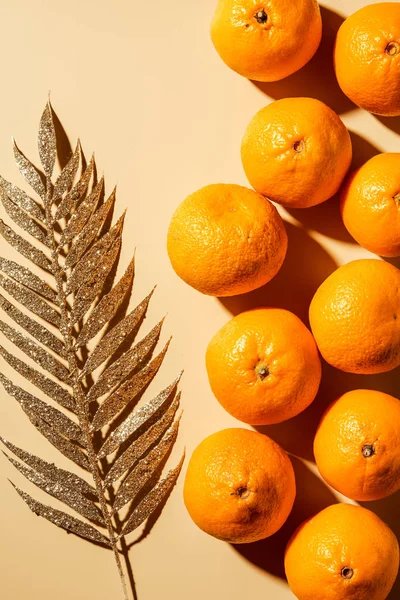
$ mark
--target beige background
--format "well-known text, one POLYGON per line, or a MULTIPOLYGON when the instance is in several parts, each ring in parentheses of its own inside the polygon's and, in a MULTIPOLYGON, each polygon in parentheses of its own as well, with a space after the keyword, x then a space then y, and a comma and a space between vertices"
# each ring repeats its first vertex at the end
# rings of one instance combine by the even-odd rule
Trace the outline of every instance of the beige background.
MULTIPOLYGON (((117 213, 128 207, 121 265, 125 266, 135 246, 137 250, 137 275, 132 303, 137 302, 157 283, 157 289, 144 330, 167 312, 163 340, 173 333, 173 340, 166 363, 149 393, 160 389, 183 367, 186 371, 181 385, 185 413, 173 461, 185 445, 189 454, 208 433, 239 423, 225 413, 213 397, 208 386, 204 364, 205 346, 212 335, 233 313, 262 303, 287 307, 306 319, 308 303, 318 285, 338 264, 369 254, 352 243, 339 221, 335 200, 314 209, 286 214, 290 243, 286 264, 272 284, 248 297, 221 301, 198 294, 175 277, 164 249, 168 221, 177 204, 198 187, 213 182, 247 183, 240 164, 239 145, 244 128, 254 113, 273 98, 301 95, 317 96, 337 110, 354 134, 355 162, 359 164, 379 150, 398 151, 400 119, 378 119, 357 109, 338 91, 330 64, 333 36, 343 17, 367 3, 362 0, 323 1, 324 39, 320 50, 309 66, 281 83, 256 86, 228 70, 214 52, 207 33, 215 1, 187 2, 180 0, 141 2, 134 0, 69 0, 14 0, 3 7, 0 46, 2 85, 0 120, 0 173, 21 185, 12 157, 10 137, 15 136, 23 151, 36 160, 36 126, 50 88, 54 107, 73 143, 79 134, 86 153, 95 150, 100 173, 104 168, 108 189, 118 183, 117 213)), ((293 515, 284 530, 265 542, 239 548, 211 539, 196 528, 186 514, 182 500, 182 476, 152 534, 130 552, 140 600, 173 599, 242 600, 249 597, 288 600, 293 597, 283 579, 282 562, 284 544, 297 522, 335 500, 335 496, 316 476, 311 461, 312 434, 322 409, 333 396, 352 387, 378 387, 395 395, 399 380, 399 371, 379 377, 352 377, 325 367, 323 388, 314 406, 296 420, 268 429, 269 434, 306 462, 294 458, 299 491, 293 515)), ((40 498, 44 498, 0 457, 0 596, 6 600, 121 598, 119 584, 111 554, 63 532, 31 514, 6 481, 8 476, 40 498)), ((19 445, 63 465, 69 466, 34 430, 16 403, 1 390, 0 433, 19 445)), ((398 495, 372 506, 400 534, 398 495)), ((1 254, 12 256, 6 244, 0 241, 1 254)), ((390 598, 399 598, 400 582, 390 598)))

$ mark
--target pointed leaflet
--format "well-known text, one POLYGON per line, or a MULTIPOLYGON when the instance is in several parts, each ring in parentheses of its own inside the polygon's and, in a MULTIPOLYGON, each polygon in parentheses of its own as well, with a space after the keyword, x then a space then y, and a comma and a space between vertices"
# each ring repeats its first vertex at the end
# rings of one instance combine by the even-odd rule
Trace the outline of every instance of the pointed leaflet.
POLYGON ((67 390, 52 380, 44 376, 43 374, 29 366, 27 363, 20 360, 9 353, 0 345, 0 354, 8 364, 29 381, 42 391, 49 397, 56 401, 60 405, 69 410, 75 412, 76 406, 74 398, 69 394, 67 390))
POLYGON ((76 175, 79 166, 80 158, 80 144, 78 140, 75 150, 72 156, 66 165, 61 172, 56 182, 54 187, 53 198, 53 202, 55 202, 61 198, 64 193, 70 189, 72 185, 76 175))
POLYGON ((11 279, 7 278, 0 274, 0 286, 12 297, 26 308, 43 319, 57 327, 60 327, 60 314, 47 303, 46 301, 23 285, 11 279))
MULTIPOLYGON (((75 240, 71 249, 66 258, 65 265, 66 268, 71 268, 79 261, 98 234, 102 227, 115 202, 115 194, 113 193, 107 200, 94 214, 75 240)), ((100 242, 104 242, 106 251, 122 228, 123 218, 122 216, 110 231, 106 234, 89 250, 88 255, 94 258, 98 258, 101 254, 93 255, 100 250, 100 242)), ((66 290, 68 294, 80 285, 82 276, 86 275, 86 271, 84 271, 80 262, 68 281, 66 290), (75 272, 78 267, 80 267, 80 274, 78 277, 75 272), (75 277, 77 284, 72 285, 75 277)), ((86 258, 85 269, 89 263, 86 258)))
POLYGON ((10 396, 14 397, 27 415, 37 417, 41 419, 51 426, 56 431, 63 435, 68 439, 80 442, 84 439, 82 431, 78 425, 63 413, 22 389, 14 385, 10 380, 0 373, 0 381, 10 396))
POLYGON ((28 196, 25 192, 6 180, 0 176, 0 185, 4 191, 7 196, 18 206, 29 214, 34 217, 40 221, 45 222, 45 214, 43 209, 35 200, 28 196))
MULTIPOLYGON (((98 268, 106 258, 107 253, 116 242, 120 245, 122 242, 122 231, 124 214, 112 228, 99 239, 83 256, 77 264, 67 282, 66 291, 67 295, 78 290, 90 277, 94 269, 98 268)), ((74 245, 71 252, 75 249, 74 245)), ((67 261, 70 255, 70 253, 67 257, 67 261)))
POLYGON ((133 531, 143 523, 163 501, 173 488, 176 482, 182 467, 184 459, 184 455, 175 469, 170 470, 165 478, 160 481, 145 497, 134 510, 125 524, 123 528, 122 533, 119 537, 122 537, 127 535, 133 531))
POLYGON ((113 355, 116 350, 125 339, 136 329, 143 317, 148 307, 150 299, 153 293, 153 290, 129 315, 124 318, 105 335, 99 342, 86 362, 83 370, 81 374, 81 378, 92 372, 108 358, 113 355))
POLYGON ((7 214, 17 225, 39 241, 48 247, 51 247, 51 242, 47 234, 41 226, 29 215, 12 202, 0 187, 0 199, 7 214))
POLYGON ((111 394, 106 398, 97 411, 92 422, 91 429, 95 431, 99 430, 107 424, 128 405, 130 401, 134 399, 152 380, 160 367, 168 348, 169 343, 168 341, 163 350, 158 354, 154 360, 127 380, 111 394))
POLYGON ((79 492, 63 485, 61 482, 47 478, 28 467, 20 463, 11 457, 4 453, 7 458, 11 463, 23 476, 40 489, 73 509, 82 516, 98 524, 103 525, 104 521, 99 510, 94 503, 79 492))
POLYGON ((51 426, 37 416, 27 413, 26 413, 31 422, 44 437, 57 449, 65 456, 87 471, 90 471, 90 466, 87 457, 79 447, 65 439, 65 438, 52 429, 51 426))
POLYGON ((27 182, 42 199, 45 199, 46 195, 46 190, 43 182, 41 173, 38 170, 23 154, 19 149, 14 140, 14 157, 19 168, 20 172, 23 177, 27 182))
POLYGON ((119 359, 106 368, 92 387, 87 395, 87 401, 91 402, 102 396, 116 385, 128 377, 131 372, 140 365, 147 355, 151 353, 157 343, 160 333, 163 321, 160 321, 150 332, 149 334, 128 351, 122 355, 119 359))
POLYGON ((37 501, 14 485, 12 484, 21 497, 35 514, 46 519, 55 525, 90 541, 102 544, 109 547, 110 543, 108 539, 96 529, 92 526, 74 517, 45 505, 37 501))
POLYGON ((112 453, 134 433, 147 423, 152 421, 156 414, 160 409, 168 400, 176 387, 180 377, 175 380, 175 381, 142 407, 131 414, 109 435, 98 454, 98 458, 101 459, 112 453))
POLYGON ((71 322, 74 324, 80 321, 85 315, 96 298, 102 290, 106 280, 110 273, 118 257, 121 245, 121 237, 118 237, 113 244, 103 259, 91 273, 89 278, 86 281, 79 289, 74 299, 73 308, 71 315, 71 322))
POLYGON ((174 445, 178 433, 179 421, 175 421, 171 428, 169 429, 157 445, 145 457, 140 460, 136 466, 127 476, 122 483, 117 493, 113 508, 113 514, 122 509, 125 505, 136 497, 145 487, 156 473, 165 458, 174 445))
POLYGON ((52 333, 43 326, 32 319, 20 311, 0 294, 0 306, 14 322, 18 324, 38 341, 52 350, 64 359, 66 355, 64 344, 52 333))
POLYGON ((28 337, 0 320, 0 331, 14 344, 43 368, 62 381, 68 383, 70 374, 66 367, 46 351, 35 343, 28 337))
POLYGON ((81 177, 71 191, 67 193, 63 200, 60 203, 55 216, 56 220, 59 220, 67 216, 86 192, 87 189, 94 170, 94 157, 93 155, 89 163, 81 177))
POLYGON ((80 347, 84 345, 95 336, 103 327, 107 323, 114 317, 127 292, 131 287, 134 275, 134 258, 133 258, 124 275, 108 294, 101 299, 99 303, 94 309, 82 329, 77 340, 77 346, 80 347))
POLYGON ((38 292, 40 295, 54 302, 57 296, 56 292, 45 282, 27 268, 20 265, 10 260, 0 257, 0 270, 11 278, 34 291, 38 292))
POLYGON ((50 104, 48 102, 42 114, 39 127, 38 142, 38 149, 41 162, 45 174, 50 178, 52 175, 56 158, 56 138, 50 104))
POLYGON ((62 485, 74 490, 74 489, 80 492, 80 493, 97 499, 97 493, 95 489, 82 478, 75 474, 59 468, 30 453, 23 450, 0 436, 0 440, 5 446, 9 450, 21 460, 33 469, 51 480, 60 482, 62 485))
MULTIPOLYGON (((29 412, 26 406, 21 405, 31 422, 44 437, 65 456, 86 470, 90 470, 88 460, 86 456, 80 448, 67 440, 56 432, 52 427, 37 415, 29 412)), ((0 374, 1 381, 8 393, 19 401, 20 391, 22 392, 22 397, 25 392, 7 380, 4 376, 0 374)))
POLYGON ((0 233, 6 241, 22 255, 46 271, 51 272, 51 262, 47 256, 40 250, 36 248, 16 233, 0 219, 0 233))
POLYGON ((106 476, 103 484, 105 488, 113 484, 143 456, 157 441, 167 430, 171 426, 178 408, 180 400, 180 393, 178 393, 166 412, 147 429, 143 434, 133 441, 129 447, 116 459, 106 476))
POLYGON ((61 236, 60 241, 60 246, 70 243, 75 236, 80 232, 87 222, 94 211, 98 203, 103 190, 104 178, 102 177, 95 187, 91 194, 82 202, 76 212, 72 215, 61 236))

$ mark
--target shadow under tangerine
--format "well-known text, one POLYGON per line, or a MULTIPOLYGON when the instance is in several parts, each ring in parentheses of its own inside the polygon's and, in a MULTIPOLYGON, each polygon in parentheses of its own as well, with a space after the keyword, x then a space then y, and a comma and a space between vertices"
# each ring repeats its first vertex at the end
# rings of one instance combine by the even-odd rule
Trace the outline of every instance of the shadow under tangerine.
POLYGON ((234 315, 250 309, 266 306, 272 306, 286 309, 296 314, 304 323, 308 324, 308 311, 310 302, 318 287, 338 266, 332 257, 321 247, 319 243, 310 237, 304 229, 287 222, 285 224, 288 235, 288 251, 282 267, 278 274, 268 283, 260 288, 249 293, 230 297, 219 297, 220 302, 234 315))
POLYGON ((290 457, 295 471, 297 493, 293 509, 286 522, 280 530, 272 536, 263 540, 249 544, 232 544, 233 548, 246 559, 265 571, 285 580, 284 563, 284 555, 286 546, 291 536, 303 522, 328 506, 337 502, 335 497, 329 489, 302 461, 295 457, 290 457))
POLYGON ((339 114, 345 113, 357 108, 351 100, 343 93, 338 85, 333 65, 333 51, 337 32, 344 20, 342 16, 327 8, 321 6, 321 13, 323 29, 321 44, 313 58, 301 69, 292 75, 280 81, 266 83, 253 81, 252 83, 268 96, 275 99, 306 96, 318 99, 326 104, 339 114))

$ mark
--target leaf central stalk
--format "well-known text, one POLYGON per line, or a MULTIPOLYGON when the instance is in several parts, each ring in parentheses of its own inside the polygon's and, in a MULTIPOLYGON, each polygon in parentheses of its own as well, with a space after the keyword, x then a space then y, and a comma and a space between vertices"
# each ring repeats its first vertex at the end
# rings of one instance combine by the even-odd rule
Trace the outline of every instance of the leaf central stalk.
POLYGON ((79 379, 80 371, 77 360, 71 324, 68 312, 67 296, 64 289, 63 272, 58 261, 58 253, 57 244, 54 234, 54 224, 51 209, 53 194, 53 187, 49 176, 47 179, 45 208, 47 229, 51 235, 51 261, 52 271, 55 278, 57 290, 57 301, 61 314, 61 323, 60 330, 63 336, 67 357, 73 394, 76 404, 78 420, 84 436, 84 443, 87 453, 89 463, 99 500, 104 521, 108 531, 109 539, 114 555, 119 574, 125 600, 129 600, 125 576, 117 544, 116 534, 108 507, 107 500, 103 488, 101 475, 90 429, 89 409, 84 390, 79 379))

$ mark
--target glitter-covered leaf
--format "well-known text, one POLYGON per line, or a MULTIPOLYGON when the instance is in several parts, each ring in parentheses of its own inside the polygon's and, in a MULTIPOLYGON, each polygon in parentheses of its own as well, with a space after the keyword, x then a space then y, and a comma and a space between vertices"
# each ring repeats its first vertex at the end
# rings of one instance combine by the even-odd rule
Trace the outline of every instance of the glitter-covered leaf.
POLYGON ((132 348, 121 356, 121 357, 106 368, 92 388, 87 396, 87 401, 90 402, 99 398, 109 391, 116 385, 129 376, 153 350, 158 340, 163 322, 161 320, 145 337, 132 348))
POLYGON ((87 457, 79 447, 65 439, 62 435, 58 434, 48 423, 36 415, 34 415, 25 411, 31 422, 42 435, 58 450, 65 456, 87 471, 92 471, 87 457))
POLYGON ((58 327, 60 324, 60 316, 59 312, 50 306, 47 301, 43 299, 30 289, 11 279, 7 278, 0 274, 0 286, 11 296, 18 302, 26 308, 46 321, 58 327))
POLYGON ((112 356, 125 339, 135 331, 143 318, 147 310, 153 291, 128 315, 124 318, 108 332, 100 341, 87 360, 81 375, 81 378, 85 376, 93 371, 111 356, 112 356))
POLYGON ((83 435, 79 426, 62 412, 32 395, 21 388, 13 384, 10 380, 0 373, 0 381, 9 394, 17 400, 24 412, 30 416, 37 417, 52 426, 54 430, 60 433, 68 439, 80 442, 82 441, 83 435))
POLYGON ((39 241, 48 247, 51 247, 51 243, 46 232, 44 230, 34 219, 15 204, 4 192, 0 186, 0 199, 5 210, 8 215, 17 225, 39 241))
POLYGON ((81 231, 93 213, 100 199, 104 185, 104 178, 101 178, 90 195, 79 205, 79 207, 75 213, 73 213, 60 238, 60 245, 62 246, 71 242, 74 237, 81 231))
POLYGON ((108 487, 118 481, 126 471, 130 469, 164 434, 171 425, 174 419, 180 403, 180 393, 178 393, 169 407, 158 419, 149 420, 147 429, 136 439, 128 447, 114 462, 107 474, 104 481, 104 487, 108 487))
POLYGON ((56 300, 57 296, 56 292, 45 282, 27 268, 19 265, 13 261, 0 257, 0 269, 3 273, 46 298, 54 302, 56 300))
POLYGON ((132 285, 134 274, 134 260, 133 258, 124 275, 111 291, 105 296, 101 300, 92 312, 77 338, 77 345, 82 346, 92 339, 103 327, 107 323, 114 317, 126 294, 132 285))
POLYGON ((35 218, 44 223, 45 221, 45 213, 43 208, 38 203, 19 188, 6 180, 0 175, 0 186, 9 199, 13 201, 13 203, 35 218))
MULTIPOLYGON (((89 185, 94 169, 94 158, 93 156, 81 177, 71 191, 66 194, 66 195, 60 203, 55 216, 56 220, 59 220, 67 216, 76 205, 85 193, 89 185)), ((68 185, 63 188, 70 187, 70 180, 68 180, 68 185)))
POLYGON ((42 176, 40 172, 24 155, 19 149, 14 140, 14 156, 17 164, 19 168, 20 172, 23 177, 27 182, 42 199, 44 199, 46 195, 46 191, 42 176))
POLYGON ((63 364, 34 342, 27 336, 5 323, 0 320, 0 330, 3 334, 8 339, 43 368, 60 380, 68 384, 70 374, 67 368, 63 364))
POLYGON ((125 524, 122 531, 122 535, 127 535, 136 529, 152 514, 159 505, 161 505, 165 497, 170 493, 176 482, 183 464, 184 456, 183 456, 177 467, 169 471, 166 477, 158 482, 155 486, 143 499, 134 510, 125 524))
POLYGON ((122 231, 123 221, 124 217, 122 216, 112 229, 100 238, 85 255, 87 249, 96 237, 99 231, 102 227, 115 201, 115 197, 113 194, 100 208, 93 216, 75 240, 71 249, 66 258, 65 266, 71 268, 80 260, 68 280, 66 290, 68 294, 76 290, 88 276, 88 271, 101 260, 116 238, 122 231))
POLYGON ((180 422, 176 420, 157 445, 145 457, 140 460, 136 466, 127 476, 122 483, 117 493, 113 507, 113 513, 117 512, 138 495, 141 490, 145 487, 157 471, 160 465, 172 448, 175 442, 177 435, 180 422))
POLYGON ((56 137, 50 104, 48 102, 42 114, 39 127, 38 142, 38 149, 41 162, 44 172, 49 177, 51 177, 54 169, 56 158, 56 137))
POLYGON ((90 498, 97 500, 97 492, 92 486, 83 479, 77 475, 56 467, 53 463, 49 463, 38 457, 16 446, 4 438, 0 437, 0 440, 6 448, 10 451, 22 461, 36 471, 42 474, 49 479, 60 482, 64 486, 77 491, 90 498))
POLYGON ((22 255, 38 266, 47 271, 51 272, 51 261, 43 252, 35 247, 15 232, 0 218, 0 233, 4 239, 22 255))
POLYGON ((106 398, 97 411, 92 422, 92 430, 99 430, 112 421, 137 395, 141 393, 148 384, 152 381, 160 367, 167 351, 169 345, 169 341, 160 353, 149 363, 138 372, 129 378, 120 386, 106 398))
POLYGON ((65 358, 66 352, 63 342, 56 337, 56 336, 43 326, 20 311, 5 298, 0 293, 0 307, 14 322, 18 324, 38 341, 52 350, 61 357, 65 358))
POLYGON ((108 547, 111 545, 108 539, 96 529, 92 526, 68 514, 45 505, 35 500, 25 492, 24 492, 13 484, 12 484, 18 493, 30 508, 33 513, 46 519, 66 531, 77 535, 90 541, 104 545, 108 547))
POLYGON ((121 244, 121 238, 118 237, 109 250, 102 261, 97 264, 95 268, 91 271, 90 276, 78 290, 74 299, 73 308, 71 315, 71 322, 74 324, 81 320, 102 290, 106 280, 110 273, 119 255, 121 244))
POLYGON ((11 397, 15 399, 38 432, 66 458, 86 472, 85 478, 56 466, 0 438, 5 447, 13 456, 3 453, 17 470, 34 485, 94 524, 104 528, 104 534, 88 523, 37 501, 20 489, 15 489, 33 511, 56 525, 91 541, 112 548, 123 586, 125 600, 127 596, 120 556, 125 549, 118 541, 142 523, 164 503, 178 476, 182 463, 160 480, 161 472, 175 441, 179 426, 179 419, 175 421, 180 395, 174 393, 179 379, 147 403, 142 396, 163 362, 169 343, 152 359, 162 327, 162 320, 136 344, 134 339, 145 315, 152 293, 130 312, 127 305, 134 278, 134 259, 115 285, 113 279, 118 266, 125 212, 112 226, 111 219, 115 203, 115 188, 104 202, 104 180, 97 181, 94 156, 86 167, 79 140, 66 166, 53 178, 59 145, 53 119, 55 115, 48 101, 41 116, 38 138, 39 155, 44 175, 14 146, 15 159, 23 176, 40 198, 32 198, 24 191, 0 177, 0 206, 17 225, 32 237, 34 245, 22 237, 0 219, 0 233, 7 243, 32 264, 32 269, 0 256, 0 284, 7 296, 0 295, 0 307, 7 316, 5 322, 0 320, 0 332, 5 338, 4 346, 0 344, 0 359, 37 389, 34 395, 16 385, 0 371, 0 382, 11 397), (114 515, 128 503, 130 508, 124 524, 114 515), (15 355, 8 348, 12 343, 28 360, 15 355), (111 462, 101 460, 118 449, 118 453, 111 462), (105 363, 103 373, 95 375, 94 371, 105 363), (113 494, 106 492, 109 485, 115 485, 113 494), (95 338, 96 343, 93 349, 86 347, 95 338), (17 326, 9 326, 10 318, 17 326), (140 400, 140 408, 133 409, 140 400))
POLYGON ((64 193, 69 191, 72 186, 74 180, 79 166, 81 153, 80 152, 80 144, 78 140, 75 150, 73 154, 61 172, 55 183, 54 187, 53 198, 53 202, 57 202, 61 198, 64 193))
POLYGON ((82 516, 95 523, 100 525, 104 525, 104 520, 99 510, 93 502, 85 497, 77 490, 64 485, 60 480, 49 478, 22 464, 5 454, 8 459, 11 463, 23 476, 40 489, 73 509, 82 516))
POLYGON ((59 405, 71 411, 76 412, 76 405, 74 400, 67 390, 51 379, 45 376, 40 372, 30 367, 27 363, 22 361, 8 352, 0 345, 0 354, 9 365, 13 368, 21 375, 43 392, 49 397, 56 401, 59 405))
POLYGON ((115 451, 119 446, 127 440, 147 422, 151 422, 153 418, 163 405, 167 404, 179 380, 179 378, 142 407, 132 413, 109 435, 106 441, 103 445, 98 455, 98 458, 103 458, 115 451))

